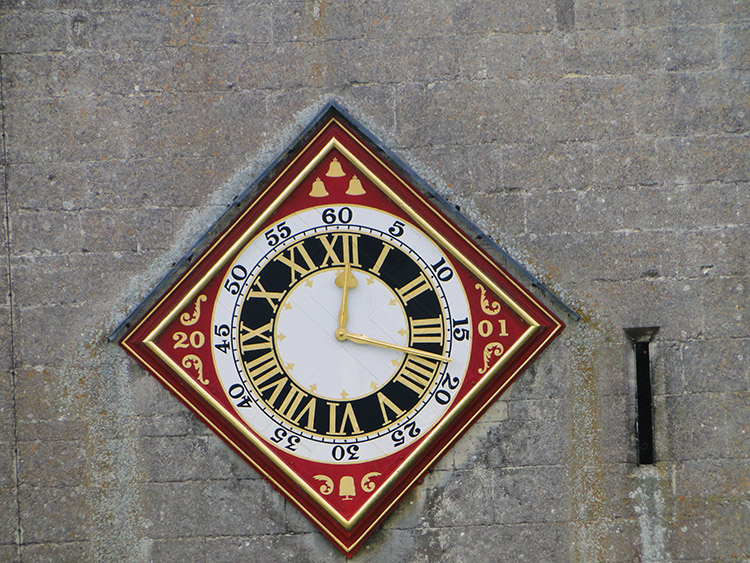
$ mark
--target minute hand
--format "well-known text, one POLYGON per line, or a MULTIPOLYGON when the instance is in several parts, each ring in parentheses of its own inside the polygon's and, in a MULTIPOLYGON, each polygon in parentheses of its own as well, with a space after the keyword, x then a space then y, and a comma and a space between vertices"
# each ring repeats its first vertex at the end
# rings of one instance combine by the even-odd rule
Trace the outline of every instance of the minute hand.
POLYGON ((451 358, 437 354, 402 345, 394 344, 374 339, 360 334, 345 332, 343 335, 345 339, 353 342, 372 345, 410 354, 418 355, 423 357, 440 361, 451 362, 451 358))

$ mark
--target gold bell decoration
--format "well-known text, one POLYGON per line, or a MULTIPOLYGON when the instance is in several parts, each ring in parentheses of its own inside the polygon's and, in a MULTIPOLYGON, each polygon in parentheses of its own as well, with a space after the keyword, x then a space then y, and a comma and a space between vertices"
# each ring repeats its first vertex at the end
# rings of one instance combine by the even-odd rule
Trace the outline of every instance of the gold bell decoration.
POLYGON ((349 187, 345 193, 348 195, 354 195, 352 196, 362 195, 366 193, 362 185, 360 180, 358 179, 356 175, 353 175, 349 183, 349 187))
POLYGON ((311 197, 325 197, 329 195, 326 189, 323 181, 319 177, 312 183, 312 188, 309 195, 311 197))
POLYGON ((343 500, 350 500, 356 495, 356 491, 354 482, 353 477, 349 476, 344 476, 340 478, 339 489, 339 494, 343 500))
POLYGON ((340 177, 345 175, 345 174, 340 164, 335 156, 330 164, 328 172, 327 171, 326 176, 331 177, 340 177))

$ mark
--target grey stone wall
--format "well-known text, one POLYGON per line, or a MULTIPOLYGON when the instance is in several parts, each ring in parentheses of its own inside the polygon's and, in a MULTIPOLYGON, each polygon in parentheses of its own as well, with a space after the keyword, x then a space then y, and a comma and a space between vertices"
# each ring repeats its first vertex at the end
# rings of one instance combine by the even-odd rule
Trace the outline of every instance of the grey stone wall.
POLYGON ((4 0, 0 5, 3 242, 0 275, 0 559, 11 561, 336 561, 344 558, 294 509, 107 337, 242 190, 295 136, 327 101, 335 98, 389 147, 582 315, 543 355, 406 500, 354 558, 358 561, 721 561, 750 559, 750 398, 747 258, 750 181, 750 3, 745 0, 262 1, 4 0), (657 464, 638 467, 634 437, 634 359, 626 327, 659 327, 652 349, 657 464))

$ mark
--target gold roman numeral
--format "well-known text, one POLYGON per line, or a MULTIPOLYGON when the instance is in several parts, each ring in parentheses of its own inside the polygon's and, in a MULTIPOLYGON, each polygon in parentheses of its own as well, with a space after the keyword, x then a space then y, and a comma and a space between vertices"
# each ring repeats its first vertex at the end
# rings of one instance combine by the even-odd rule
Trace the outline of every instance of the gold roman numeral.
POLYGON ((391 422, 391 419, 386 412, 386 408, 395 414, 395 418, 398 418, 405 412, 401 409, 381 392, 377 392, 377 397, 381 410, 383 418, 383 426, 391 422))
POLYGON ((241 320, 240 325, 240 351, 243 354, 249 351, 268 349, 272 348, 272 338, 271 333, 272 323, 270 322, 256 329, 250 329, 241 320), (260 342, 251 343, 249 342, 256 338, 260 338, 260 342))
POLYGON ((443 317, 436 318, 418 319, 409 319, 412 337, 411 344, 442 344, 444 336, 443 317))
POLYGON ((267 292, 260 282, 261 281, 257 280, 247 293, 246 300, 253 298, 264 298, 271 306, 273 311, 276 311, 278 303, 285 294, 281 292, 267 292), (257 291, 252 288, 257 287, 257 291))
POLYGON ((408 302, 415 297, 430 288, 429 282, 422 272, 416 278, 401 288, 395 289, 404 302, 408 302))
POLYGON ((326 267, 329 263, 334 266, 342 265, 348 263, 352 266, 359 267, 358 242, 359 234, 338 233, 331 235, 324 234, 316 237, 322 244, 326 254, 322 262, 319 267, 326 267), (341 256, 337 253, 334 247, 339 239, 341 242, 341 256))
POLYGON ((439 361, 413 355, 408 355, 407 360, 402 368, 394 379, 413 391, 420 396, 428 387, 440 363, 439 361))
POLYGON ((380 270, 387 256, 393 247, 389 245, 384 243, 379 256, 373 266, 370 270, 374 275, 380 275, 380 270))
MULTIPOLYGON (((310 397, 310 399, 300 412, 295 418, 291 419, 293 423, 298 425, 303 416, 307 415, 305 426, 306 429, 313 431, 315 430, 314 423, 316 403, 317 402, 315 397, 310 397)), ((295 411, 291 410, 290 416, 295 411)))
POLYGON ((304 241, 302 241, 292 246, 274 259, 286 265, 290 268, 290 285, 294 284, 299 277, 303 277, 312 271, 316 266, 304 246, 304 241), (296 258, 296 253, 303 258, 304 264, 299 264, 296 258))
POLYGON ((329 406, 329 425, 328 434, 333 435, 345 435, 347 424, 351 426, 352 430, 351 434, 358 434, 362 432, 359 425, 353 408, 351 403, 346 403, 340 424, 337 425, 338 418, 337 411, 341 403, 331 402, 326 402, 329 406))
POLYGON ((277 375, 283 373, 277 362, 275 355, 272 350, 264 354, 245 364, 245 368, 250 378, 260 391, 260 387, 277 375))

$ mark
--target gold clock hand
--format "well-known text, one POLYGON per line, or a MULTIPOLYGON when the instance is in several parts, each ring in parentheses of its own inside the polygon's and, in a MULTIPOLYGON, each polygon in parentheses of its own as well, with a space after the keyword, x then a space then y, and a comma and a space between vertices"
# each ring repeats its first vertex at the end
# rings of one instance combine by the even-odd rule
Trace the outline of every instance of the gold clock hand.
POLYGON ((357 286, 357 280, 351 273, 350 265, 347 259, 343 275, 337 276, 335 281, 336 285, 343 288, 341 305, 338 317, 338 328, 335 334, 336 338, 341 341, 345 340, 345 329, 348 319, 348 290, 357 286))
POLYGON ((356 343, 367 344, 415 355, 446 362, 451 362, 451 358, 437 354, 402 345, 394 344, 378 340, 359 334, 349 333, 344 329, 340 329, 335 333, 338 340, 349 340, 356 343))

